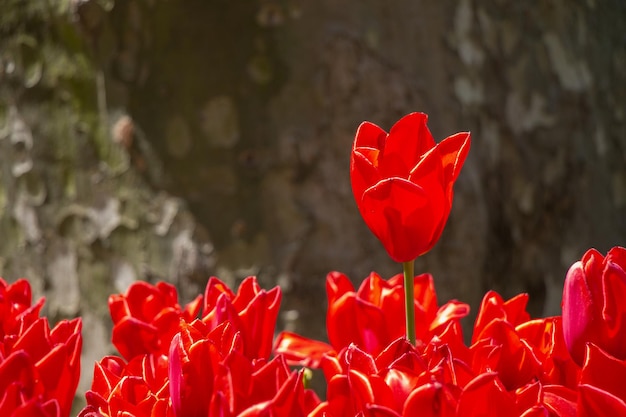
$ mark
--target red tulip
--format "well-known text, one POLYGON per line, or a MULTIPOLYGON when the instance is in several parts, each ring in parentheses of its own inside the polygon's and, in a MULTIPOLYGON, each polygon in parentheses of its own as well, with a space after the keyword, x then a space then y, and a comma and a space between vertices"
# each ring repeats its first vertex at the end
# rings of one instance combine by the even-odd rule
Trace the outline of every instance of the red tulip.
POLYGON ((169 402, 168 355, 171 342, 175 334, 180 331, 180 323, 190 322, 196 318, 202 305, 202 295, 198 297, 183 308, 178 304, 177 290, 173 285, 163 282, 154 285, 141 281, 132 284, 125 293, 109 296, 109 309, 114 326, 112 340, 120 353, 128 362, 119 357, 111 356, 105 357, 94 366, 94 376, 91 389, 86 393, 87 405, 81 412, 80 417, 112 417, 128 413, 136 417, 175 417, 169 402))
POLYGON ((206 286, 202 317, 202 321, 213 327, 225 321, 229 321, 241 335, 245 355, 251 359, 263 358, 267 359, 271 355, 275 327, 281 302, 282 294, 278 286, 268 291, 261 289, 255 277, 247 277, 240 285, 235 295, 224 283, 215 277, 211 277, 206 286))
POLYGON ((481 373, 490 369, 495 371, 507 390, 513 390, 522 387, 540 375, 542 364, 526 341, 522 339, 513 326, 509 323, 500 319, 496 319, 486 326, 477 342, 471 346, 475 354, 474 359, 474 368, 481 373))
POLYGON ((47 319, 38 317, 44 299, 31 307, 31 291, 29 283, 25 280, 19 280, 10 286, 0 277, 0 415, 12 417, 32 416, 37 417, 65 417, 69 416, 80 374, 80 356, 82 341, 80 319, 63 320, 51 329, 47 319))
MULTIPOLYGON (((317 407, 310 417, 326 416, 331 417, 338 417, 359 415, 377 417, 407 417, 415 415, 437 417, 455 417, 458 400, 462 390, 460 384, 464 384, 472 378, 451 378, 450 369, 454 375, 456 369, 463 366, 450 356, 437 358, 433 357, 426 351, 422 354, 402 336, 385 348, 376 358, 352 345, 343 350, 336 358, 336 372, 329 379, 327 394, 327 400, 317 407)), ((446 348, 442 344, 440 351, 430 350, 436 356, 446 348)))
POLYGON ((141 281, 137 281, 130 286, 125 294, 113 295, 109 297, 109 309, 114 326, 113 330, 112 341, 122 356, 129 361, 136 356, 152 353, 159 354, 165 354, 168 350, 172 337, 178 330, 180 320, 190 321, 196 318, 201 306, 202 295, 198 297, 183 309, 178 303, 177 289, 172 285, 164 282, 160 282, 154 285, 141 281))
POLYGON ((0 277, 0 339, 6 343, 9 339, 14 339, 39 317, 40 312, 44 302, 43 298, 39 299, 37 303, 31 306, 32 298, 32 293, 30 285, 28 281, 24 279, 19 279, 10 285, 0 277))
MULTIPOLYGON (((324 354, 337 353, 352 344, 372 355, 378 355, 388 344, 405 335, 404 294, 403 276, 399 274, 387 280, 382 279, 377 273, 370 273, 356 292, 347 275, 336 272, 327 274, 327 294, 328 298, 327 329, 330 345, 322 342, 314 341, 292 333, 284 332, 280 334, 276 343, 276 351, 283 354, 292 361, 307 366, 318 367, 324 354)), ((429 273, 414 277, 414 294, 416 317, 416 333, 420 344, 424 345, 435 335, 444 329, 449 322, 459 320, 469 313, 469 306, 463 303, 452 301, 439 308, 435 291, 433 278, 429 273)))
POLYGON ((379 127, 369 122, 362 123, 357 130, 351 155, 351 183, 357 206, 366 224, 383 245, 392 259, 398 262, 411 261, 430 250, 440 237, 450 212, 453 198, 453 185, 459 174, 468 152, 470 144, 470 134, 466 132, 453 135, 436 144, 426 125, 427 115, 420 113, 411 113, 401 119, 393 126, 388 134, 379 127))
POLYGON ((511 391, 522 388, 527 384, 538 381, 546 385, 559 385, 573 389, 576 388, 580 369, 572 360, 566 348, 563 338, 560 317, 530 320, 525 308, 528 298, 527 294, 520 294, 506 301, 496 292, 490 291, 485 295, 476 319, 471 349, 472 355, 470 362, 475 372, 480 373, 491 370, 497 372, 499 378, 507 389, 511 391))
POLYGON ((123 415, 131 415, 135 417, 174 417, 174 413, 169 404, 169 385, 167 376, 168 358, 164 355, 145 354, 147 355, 137 356, 127 363, 121 358, 113 356, 105 357, 95 364, 92 385, 91 389, 86 393, 87 406, 80 412, 79 417, 115 417, 123 415))
POLYGON ((626 249, 621 247, 613 247, 604 258, 597 250, 593 249, 586 252, 581 260, 573 264, 567 273, 564 286, 562 303, 563 333, 567 347, 573 358, 580 366, 584 362, 585 345, 591 342, 618 359, 626 359, 626 303, 626 249))

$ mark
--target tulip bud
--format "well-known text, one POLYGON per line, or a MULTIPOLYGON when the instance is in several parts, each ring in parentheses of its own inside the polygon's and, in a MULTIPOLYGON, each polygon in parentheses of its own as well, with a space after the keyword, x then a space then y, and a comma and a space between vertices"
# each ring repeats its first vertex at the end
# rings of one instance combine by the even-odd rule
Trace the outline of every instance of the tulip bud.
POLYGON ((581 260, 573 264, 567 273, 564 286, 562 303, 563 333, 567 347, 572 357, 579 365, 583 364, 587 344, 592 343, 619 359, 626 360, 626 306, 623 301, 626 297, 626 249, 621 247, 613 247, 604 258, 595 248, 587 251, 581 260))

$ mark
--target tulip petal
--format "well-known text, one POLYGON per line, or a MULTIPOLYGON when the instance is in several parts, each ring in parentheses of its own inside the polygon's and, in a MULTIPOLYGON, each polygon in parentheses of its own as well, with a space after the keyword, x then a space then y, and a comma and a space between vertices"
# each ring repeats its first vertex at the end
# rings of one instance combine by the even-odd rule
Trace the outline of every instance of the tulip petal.
MULTIPOLYGON (((602 315, 606 328, 605 336, 607 340, 605 348, 615 355, 619 355, 625 350, 624 345, 624 337, 623 333, 626 326, 626 310, 623 303, 626 298, 626 273, 623 268, 626 268, 626 258, 622 265, 612 259, 611 254, 607 254, 605 261, 605 266, 602 277, 603 289, 602 293, 603 297, 603 304, 602 315)), ((625 355, 620 359, 626 359, 625 355)))
POLYGON ((447 183, 454 183, 456 180, 459 174, 470 149, 470 132, 459 132, 444 139, 437 145, 440 155, 444 172, 444 181, 447 183))
POLYGON ((231 300, 235 298, 235 295, 228 286, 216 277, 210 277, 205 288, 204 301, 202 316, 204 317, 212 311, 215 307, 220 296, 224 293, 231 300))
POLYGON ((360 205, 360 200, 365 190, 375 184, 381 179, 378 168, 380 152, 384 147, 387 133, 375 124, 368 122, 363 122, 357 130, 351 155, 350 168, 350 175, 353 194, 358 205, 360 205))
POLYGON ((608 354, 594 344, 591 343, 586 346, 585 362, 581 373, 580 384, 592 386, 604 391, 608 392, 626 402, 626 384, 623 383, 626 381, 626 362, 620 360, 608 354))
POLYGON ((334 352, 333 347, 326 343, 306 338, 295 333, 283 331, 279 335, 276 341, 275 353, 283 355, 291 364, 296 364, 307 367, 318 368, 321 360, 324 355, 334 352))
POLYGON ((327 274, 326 281, 326 290, 328 302, 329 306, 333 304, 346 293, 355 291, 354 287, 352 283, 348 277, 344 274, 335 271, 327 274))
POLYGON ((347 293, 339 300, 329 306, 327 314, 327 328, 328 338, 332 346, 336 349, 355 343, 362 349, 373 354, 377 354, 384 348, 384 344, 388 339, 385 319, 382 312, 379 308, 368 302, 357 298, 354 293, 347 293))
POLYGON ((362 197, 365 191, 382 179, 377 167, 378 155, 378 151, 370 148, 360 148, 352 152, 350 166, 350 177, 352 190, 358 207, 360 206, 362 197))
POLYGON ((386 141, 380 157, 379 168, 383 178, 396 177, 408 178, 409 173, 420 160, 424 154, 435 147, 435 142, 426 124, 428 118, 426 114, 422 113, 411 113, 401 118, 391 129, 386 141))
MULTIPOLYGON (((410 394, 405 403, 403 409, 402 416, 439 417, 452 417, 457 415, 455 412, 457 405, 457 401, 443 385, 437 382, 433 382, 420 385, 410 394)), ((460 416, 466 416, 463 414, 457 414, 460 416)))
POLYGON ((361 213, 367 225, 382 243, 392 259, 397 262, 405 262, 413 260, 430 249, 432 245, 433 228, 438 226, 442 214, 435 211, 429 197, 421 187, 404 179, 395 177, 386 179, 367 190, 363 196, 361 208, 361 213))
POLYGON ((593 329, 594 305, 592 296, 585 277, 582 263, 579 261, 572 265, 567 273, 563 291, 562 306, 562 313, 563 333, 566 345, 574 360, 580 365, 582 365, 585 347, 585 343, 589 332, 593 329))
POLYGON ((562 417, 577 417, 577 407, 576 405, 578 396, 576 391, 560 385, 547 385, 543 387, 543 403, 545 407, 555 415, 562 417))
MULTIPOLYGON (((10 385, 17 382, 20 389, 20 395, 25 395, 29 397, 33 395, 36 388, 37 377, 34 364, 31 357, 24 351, 20 350, 12 353, 0 363, 0 393, 5 393, 10 385)), ((1 394, 0 399, 2 399, 1 394)))
POLYGON ((464 389, 459 399, 457 411, 457 415, 467 417, 488 417, 511 416, 511 411, 515 409, 515 402, 513 396, 505 389, 497 378, 496 374, 490 373, 484 373, 473 379, 464 389))
POLYGON ((444 326, 449 322, 455 320, 459 320, 464 317, 468 315, 470 311, 470 307, 468 304, 464 303, 454 300, 452 300, 444 305, 438 310, 437 315, 430 325, 430 331, 436 331, 440 327, 444 326))
POLYGON ((626 404, 624 400, 610 393, 592 385, 582 384, 579 387, 579 395, 578 412, 577 416, 582 417, 611 416, 622 416, 626 415, 626 404))
POLYGON ((353 146, 353 150, 361 148, 368 148, 382 150, 385 145, 385 140, 388 134, 382 128, 370 122, 366 121, 361 123, 357 129, 353 146))
POLYGON ((181 415, 182 406, 181 403, 183 372, 181 355, 183 354, 184 350, 180 334, 176 334, 172 340, 169 353, 169 363, 168 372, 170 396, 172 403, 173 410, 176 415, 181 415))

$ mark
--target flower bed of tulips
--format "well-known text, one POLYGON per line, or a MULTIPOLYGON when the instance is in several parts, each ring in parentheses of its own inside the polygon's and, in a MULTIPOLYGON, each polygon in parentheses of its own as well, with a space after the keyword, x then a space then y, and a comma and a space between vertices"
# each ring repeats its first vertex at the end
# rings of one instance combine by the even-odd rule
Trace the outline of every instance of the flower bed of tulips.
MULTIPOLYGON (((441 234, 452 205, 452 189, 469 148, 469 133, 456 134, 435 145, 426 126, 426 115, 414 113, 400 120, 389 133, 366 121, 358 130, 352 154, 351 177, 357 205, 367 224, 394 260, 402 263, 404 272, 385 280, 373 271, 356 290, 347 275, 332 271, 326 278, 328 342, 313 340, 291 332, 275 333, 281 298, 281 288, 264 289, 250 276, 234 290, 214 276, 208 280, 204 294, 184 306, 179 304, 176 288, 167 283, 134 282, 125 293, 109 296, 109 308, 113 324, 112 341, 119 354, 102 358, 95 364, 91 389, 85 394, 86 405, 78 417, 246 417, 250 416, 371 417, 427 416, 458 417, 499 416, 626 416, 626 249, 617 246, 604 255, 592 249, 570 268, 565 280, 561 316, 531 319, 525 309, 529 297, 523 293, 507 300, 490 290, 479 307, 469 345, 465 343, 460 321, 469 314, 469 306, 459 301, 438 302, 431 274, 413 274, 412 260, 430 250, 441 234), (311 368, 321 370, 328 385, 324 400, 308 387, 311 368)), ((0 417, 68 417, 78 382, 82 341, 80 318, 60 322, 51 329, 45 317, 39 317, 44 300, 32 304, 30 284, 24 279, 8 284, 0 278, 0 417)))

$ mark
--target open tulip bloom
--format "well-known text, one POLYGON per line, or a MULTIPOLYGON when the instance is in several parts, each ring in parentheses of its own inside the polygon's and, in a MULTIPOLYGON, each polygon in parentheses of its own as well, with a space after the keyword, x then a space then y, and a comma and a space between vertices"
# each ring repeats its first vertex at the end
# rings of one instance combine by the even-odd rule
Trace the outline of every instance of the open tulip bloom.
POLYGON ((453 186, 460 172, 470 147, 470 134, 466 132, 455 134, 436 144, 427 126, 427 115, 423 113, 411 113, 398 121, 388 133, 373 123, 363 122, 357 130, 351 155, 350 173, 353 192, 357 206, 366 224, 383 245, 392 259, 400 263, 412 261, 432 248, 440 237, 452 207, 453 195, 453 186))
MULTIPOLYGON (((493 290, 486 293, 477 312, 471 338, 464 338, 461 322, 469 313, 469 306, 456 300, 439 304, 431 274, 413 275, 413 259, 427 252, 439 238, 451 208, 453 186, 469 150, 469 133, 459 133, 435 144, 426 126, 426 114, 414 113, 402 118, 388 133, 367 121, 358 128, 352 155, 351 177, 358 209, 392 258, 404 264, 404 272, 387 279, 372 271, 356 290, 348 275, 333 271, 327 275, 327 340, 314 340, 292 332, 275 333, 282 294, 279 286, 265 291, 254 277, 248 277, 234 290, 216 277, 209 278, 204 293, 185 305, 179 304, 177 289, 169 283, 134 282, 125 293, 108 297, 112 326, 111 340, 118 353, 102 358, 93 367, 93 379, 78 417, 564 417, 626 416, 626 249, 616 246, 604 256, 593 248, 569 269, 565 281, 561 316, 532 319, 526 310, 529 295, 519 294, 507 300, 493 290), (327 385, 322 399, 310 387, 311 372, 307 368, 319 369, 327 385)), ((45 300, 31 303, 31 285, 24 278, 9 284, 0 278, 0 417, 69 417, 80 374, 81 319, 64 320, 51 327, 41 312, 45 300)))

